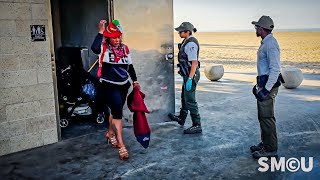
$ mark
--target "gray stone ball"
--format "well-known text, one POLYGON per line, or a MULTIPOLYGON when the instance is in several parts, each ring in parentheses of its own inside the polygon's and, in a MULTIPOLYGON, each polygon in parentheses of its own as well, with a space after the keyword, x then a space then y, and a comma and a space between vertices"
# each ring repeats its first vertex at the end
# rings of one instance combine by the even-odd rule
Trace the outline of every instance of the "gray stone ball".
POLYGON ((284 84, 283 82, 283 86, 288 89, 292 89, 296 88, 302 83, 303 79, 303 75, 302 71, 298 68, 284 68, 286 69, 282 69, 281 73, 282 73, 283 78, 285 82, 284 84))
POLYGON ((224 68, 222 64, 209 64, 211 65, 206 65, 204 69, 205 76, 210 80, 212 81, 216 81, 220 79, 221 79, 224 74, 224 68))

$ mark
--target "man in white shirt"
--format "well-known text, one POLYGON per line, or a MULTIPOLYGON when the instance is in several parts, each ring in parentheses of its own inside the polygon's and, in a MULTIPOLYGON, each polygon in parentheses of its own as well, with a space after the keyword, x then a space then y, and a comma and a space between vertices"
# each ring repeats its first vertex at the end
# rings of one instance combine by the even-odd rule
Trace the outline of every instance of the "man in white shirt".
POLYGON ((272 33, 274 26, 273 20, 268 16, 262 16, 258 22, 254 21, 252 23, 255 27, 257 36, 262 38, 261 44, 257 53, 257 68, 258 72, 257 81, 257 85, 255 85, 253 89, 253 94, 257 97, 258 117, 259 121, 261 130, 261 142, 257 145, 251 146, 250 149, 252 153, 253 158, 258 159, 261 157, 270 157, 277 156, 278 143, 277 139, 276 124, 276 120, 274 116, 274 112, 275 98, 277 95, 280 84, 281 86, 280 78, 281 80, 280 67, 280 49, 277 41, 274 37, 272 33))

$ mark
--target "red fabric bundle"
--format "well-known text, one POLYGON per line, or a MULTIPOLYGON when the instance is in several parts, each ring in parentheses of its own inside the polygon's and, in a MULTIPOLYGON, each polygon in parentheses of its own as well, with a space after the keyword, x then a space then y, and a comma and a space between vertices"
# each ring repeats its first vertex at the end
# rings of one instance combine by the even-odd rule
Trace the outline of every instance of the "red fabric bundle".
POLYGON ((133 90, 129 95, 127 101, 128 108, 129 108, 131 112, 134 112, 133 119, 134 133, 136 137, 138 142, 146 149, 149 145, 151 131, 146 117, 145 113, 149 113, 149 112, 144 102, 145 94, 143 93, 136 87, 133 90))

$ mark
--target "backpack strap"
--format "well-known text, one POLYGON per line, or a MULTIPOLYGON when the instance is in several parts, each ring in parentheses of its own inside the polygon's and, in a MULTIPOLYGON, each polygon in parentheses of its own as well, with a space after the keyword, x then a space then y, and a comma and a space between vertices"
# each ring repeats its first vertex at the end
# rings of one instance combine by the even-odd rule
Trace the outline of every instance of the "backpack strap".
POLYGON ((107 48, 107 45, 104 41, 102 44, 103 48, 102 53, 99 60, 99 65, 97 75, 99 79, 102 75, 102 65, 105 53, 107 48))

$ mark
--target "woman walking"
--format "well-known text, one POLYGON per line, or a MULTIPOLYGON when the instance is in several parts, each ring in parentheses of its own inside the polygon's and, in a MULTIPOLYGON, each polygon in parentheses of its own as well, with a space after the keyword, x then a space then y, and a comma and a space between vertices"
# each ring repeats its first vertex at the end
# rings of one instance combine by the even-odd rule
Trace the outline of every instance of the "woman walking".
POLYGON ((105 29, 106 20, 101 20, 99 24, 99 32, 94 41, 91 48, 94 53, 99 54, 99 65, 97 75, 101 83, 100 87, 98 88, 97 109, 98 113, 107 112, 109 108, 111 110, 109 120, 109 129, 106 133, 106 137, 113 147, 119 148, 119 153, 120 159, 124 160, 128 158, 129 156, 128 152, 124 144, 122 136, 122 125, 123 107, 127 97, 128 90, 131 85, 129 79, 130 75, 134 87, 138 86, 140 88, 132 62, 132 61, 128 46, 122 43, 122 37, 123 31, 118 20, 112 20, 105 29))

